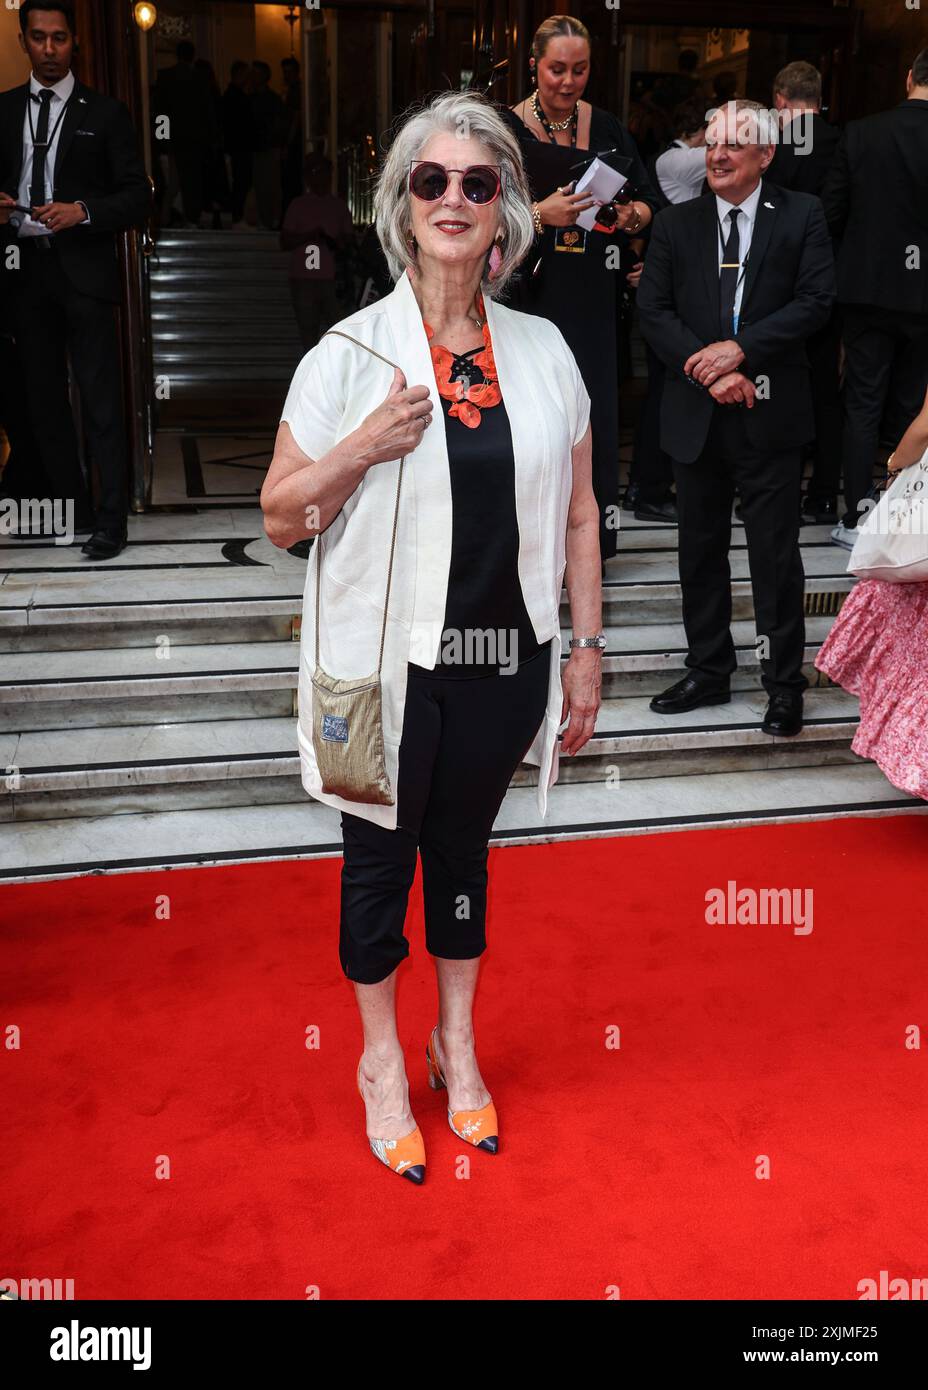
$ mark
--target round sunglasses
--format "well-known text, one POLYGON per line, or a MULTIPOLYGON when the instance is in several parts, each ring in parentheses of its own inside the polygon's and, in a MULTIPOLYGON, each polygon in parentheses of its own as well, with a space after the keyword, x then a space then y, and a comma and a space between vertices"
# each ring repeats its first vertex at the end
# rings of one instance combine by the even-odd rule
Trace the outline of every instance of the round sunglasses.
POLYGON ((491 203, 499 196, 501 187, 501 166, 489 165, 473 165, 463 170, 455 169, 446 169, 443 165, 429 161, 417 163, 413 161, 410 165, 409 190, 419 199, 426 202, 433 202, 444 196, 450 181, 449 174, 456 173, 460 175, 462 196, 473 204, 483 206, 491 203))

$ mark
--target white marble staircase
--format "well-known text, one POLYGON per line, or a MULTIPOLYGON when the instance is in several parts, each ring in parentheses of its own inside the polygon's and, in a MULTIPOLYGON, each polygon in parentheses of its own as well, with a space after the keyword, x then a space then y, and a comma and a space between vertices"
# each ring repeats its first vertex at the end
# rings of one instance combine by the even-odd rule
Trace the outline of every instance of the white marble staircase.
POLYGON ((280 251, 277 233, 192 230, 166 230, 161 233, 150 261, 153 361, 155 377, 169 380, 172 398, 232 389, 251 392, 262 386, 285 387, 303 353, 290 298, 288 275, 290 252, 280 251))
MULTIPOLYGON (((300 785, 294 722, 300 614, 306 559, 278 551, 265 540, 258 508, 219 506, 185 514, 130 517, 130 547, 114 560, 92 567, 75 548, 40 542, 7 542, 0 551, 0 760, 7 773, 0 809, 0 881, 122 869, 339 853, 338 815, 308 798, 300 785)), ((813 657, 847 588, 846 553, 829 544, 826 528, 803 528, 808 600, 806 728, 797 739, 771 739, 758 729, 766 701, 759 687, 744 535, 736 525, 732 561, 738 658, 732 702, 675 719, 653 715, 648 698, 683 673, 685 645, 679 610, 674 528, 642 525, 625 516, 619 557, 610 563, 605 595, 604 703, 595 737, 575 759, 564 759, 544 822, 537 817, 529 769, 518 772, 497 821, 493 842, 508 843, 700 825, 923 809, 850 751, 857 702, 814 672, 813 657)))

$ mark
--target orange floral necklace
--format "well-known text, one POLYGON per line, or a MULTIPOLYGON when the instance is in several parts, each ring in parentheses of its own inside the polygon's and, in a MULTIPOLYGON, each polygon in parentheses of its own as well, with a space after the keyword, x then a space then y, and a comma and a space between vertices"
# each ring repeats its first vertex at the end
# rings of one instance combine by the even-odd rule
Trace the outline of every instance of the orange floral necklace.
POLYGON ((478 292, 476 303, 478 315, 482 321, 484 348, 457 355, 445 347, 431 342, 435 332, 428 323, 423 321, 430 348, 439 393, 443 398, 452 402, 449 415, 459 418, 464 425, 472 429, 477 428, 481 421, 481 409, 494 406, 502 400, 482 294, 478 292), (478 367, 483 377, 481 381, 473 381, 467 371, 472 363, 478 367))

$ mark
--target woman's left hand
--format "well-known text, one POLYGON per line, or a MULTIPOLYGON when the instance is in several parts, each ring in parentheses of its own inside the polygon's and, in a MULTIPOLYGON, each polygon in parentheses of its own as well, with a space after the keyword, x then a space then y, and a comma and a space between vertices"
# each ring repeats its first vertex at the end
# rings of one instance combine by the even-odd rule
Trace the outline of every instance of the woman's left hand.
POLYGON ((596 718, 601 704, 601 679, 602 655, 598 648, 574 648, 562 672, 563 699, 560 723, 569 715, 570 720, 561 742, 561 754, 574 755, 588 742, 594 731, 596 718))

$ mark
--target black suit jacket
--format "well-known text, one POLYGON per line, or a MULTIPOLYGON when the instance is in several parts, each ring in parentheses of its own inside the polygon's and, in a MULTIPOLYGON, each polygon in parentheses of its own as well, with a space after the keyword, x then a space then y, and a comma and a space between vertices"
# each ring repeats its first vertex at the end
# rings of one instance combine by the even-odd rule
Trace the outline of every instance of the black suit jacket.
POLYGON ((839 239, 838 262, 838 302, 878 306, 899 312, 928 314, 928 101, 910 99, 885 112, 848 123, 821 198, 832 234, 839 239))
MULTIPOLYGON (((136 134, 128 108, 121 102, 77 82, 60 128, 55 159, 53 201, 71 202, 81 200, 87 207, 91 222, 54 235, 64 270, 75 287, 90 296, 117 302, 121 295, 114 233, 144 222, 151 205, 150 185, 139 150, 136 134)), ((17 200, 23 157, 23 128, 29 83, 0 93, 0 187, 17 200)), ((7 246, 16 240, 15 227, 5 227, 7 246)))
POLYGON ((841 136, 841 131, 816 112, 801 112, 790 123, 789 133, 791 138, 778 144, 773 159, 766 172, 767 181, 786 189, 808 193, 820 196, 830 170, 841 136))
POLYGON ((764 389, 752 407, 717 404, 706 390, 684 377, 682 368, 693 352, 723 337, 720 322, 718 217, 714 193, 667 208, 656 216, 636 300, 644 337, 667 368, 661 406, 661 447, 679 462, 695 461, 704 447, 714 410, 743 410, 752 445, 760 452, 777 452, 800 446, 815 434, 805 340, 827 322, 835 297, 834 256, 820 201, 811 195, 783 190, 764 179, 762 185, 743 288, 740 323, 736 338, 746 357, 738 369, 764 389))
POLYGON ((178 62, 174 66, 159 70, 153 90, 152 116, 155 121, 161 116, 169 117, 168 138, 158 138, 159 151, 202 148, 218 142, 220 137, 219 123, 209 87, 192 64, 178 62))

